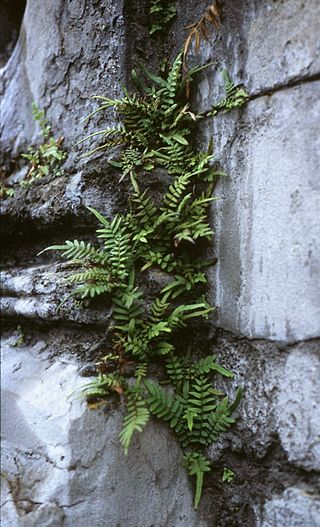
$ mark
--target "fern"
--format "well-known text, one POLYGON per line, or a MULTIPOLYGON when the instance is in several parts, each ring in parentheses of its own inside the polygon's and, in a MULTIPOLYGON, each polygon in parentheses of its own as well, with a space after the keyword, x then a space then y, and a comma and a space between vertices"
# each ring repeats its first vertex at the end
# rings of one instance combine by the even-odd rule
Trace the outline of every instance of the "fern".
POLYGON ((184 455, 183 465, 187 470, 190 476, 196 476, 196 489, 194 506, 197 510, 201 497, 202 493, 203 481, 204 474, 211 470, 209 461, 205 457, 202 453, 196 452, 190 452, 184 455))
MULTIPOLYGON (((228 405, 228 399, 224 398, 222 402, 217 402, 217 394, 221 393, 213 389, 210 382, 207 377, 201 378, 196 377, 189 388, 189 382, 184 382, 181 394, 167 392, 159 386, 149 381, 144 381, 149 394, 148 400, 150 411, 159 418, 165 421, 169 421, 170 427, 174 429, 183 448, 190 446, 207 446, 217 439, 221 432, 225 431, 236 421, 231 416, 233 409, 232 405, 228 405)), ((174 382, 179 392, 180 382, 174 382)))
MULTIPOLYGON (((168 423, 171 428, 175 431, 182 448, 202 448, 208 446, 214 441, 216 441, 221 433, 225 432, 234 424, 235 420, 232 416, 240 401, 242 393, 242 389, 238 390, 234 402, 230 405, 227 396, 220 400, 224 393, 212 387, 211 381, 207 374, 215 372, 231 377, 232 373, 218 365, 215 361, 215 356, 210 356, 200 360, 194 364, 189 364, 187 358, 180 358, 171 352, 166 361, 166 370, 173 390, 167 391, 156 384, 145 380, 145 385, 148 392, 148 401, 150 412, 154 415, 168 423)), ((200 452, 192 452, 185 455, 185 464, 190 474, 196 476, 195 508, 197 508, 201 496, 204 473, 210 470, 209 463, 200 452)))
POLYGON ((124 448, 125 454, 127 454, 132 437, 135 431, 141 432, 146 425, 149 419, 149 413, 145 400, 142 395, 141 384, 142 379, 147 376, 147 364, 143 363, 136 368, 135 378, 136 376, 136 381, 134 387, 127 387, 125 392, 127 400, 127 414, 124 420, 122 429, 119 435, 120 439, 120 442, 124 448))
POLYGON ((122 378, 118 375, 112 373, 108 374, 99 374, 94 380, 80 388, 87 401, 98 399, 106 399, 109 394, 113 392, 122 393, 122 378))
POLYGON ((177 434, 179 435, 183 426, 181 417, 183 413, 184 407, 183 400, 169 393, 167 393, 159 386, 149 381, 145 381, 145 385, 149 393, 147 401, 148 401, 150 412, 165 421, 169 421, 169 426, 174 429, 177 434))
POLYGON ((150 6, 149 10, 152 20, 152 24, 149 32, 151 36, 152 35, 158 32, 162 32, 175 17, 176 15, 176 4, 175 0, 150 0, 150 6))
POLYGON ((185 377, 185 362, 180 358, 173 354, 170 354, 166 361, 166 371, 169 379, 176 391, 180 392, 182 383, 185 377))
POLYGON ((214 355, 210 355, 200 360, 199 360, 197 364, 195 365, 195 369, 196 373, 200 375, 207 374, 211 371, 214 371, 226 377, 233 378, 233 373, 220 365, 216 363, 216 356, 214 355))
MULTIPOLYGON (((81 298, 93 298, 99 295, 107 295, 112 303, 112 324, 109 330, 112 353, 102 357, 98 364, 100 375, 83 389, 89 399, 102 399, 114 391, 124 396, 127 411, 120 434, 120 441, 127 454, 133 433, 142 431, 151 414, 166 422, 175 433, 183 449, 188 451, 183 458, 189 474, 196 477, 195 508, 200 500, 204 474, 210 470, 209 463, 200 451, 236 422, 233 416, 241 396, 240 389, 231 405, 224 393, 214 387, 213 382, 216 373, 232 379, 233 373, 217 363, 213 354, 196 361, 192 360, 192 342, 186 343, 181 330, 179 339, 175 337, 177 331, 186 328, 192 319, 207 319, 214 309, 205 301, 205 295, 195 297, 195 289, 207 283, 205 269, 215 263, 215 259, 205 260, 200 256, 201 248, 214 236, 209 221, 209 206, 216 198, 212 196, 217 177, 224 174, 214 166, 211 141, 206 152, 197 152, 191 140, 197 121, 218 111, 228 111, 246 101, 245 93, 226 78, 226 98, 209 111, 196 114, 191 111, 187 97, 189 84, 202 67, 192 68, 186 76, 183 71, 183 54, 179 53, 171 67, 157 76, 141 64, 142 76, 133 69, 132 77, 140 92, 130 94, 124 87, 122 98, 116 99, 100 96, 96 97, 100 105, 88 118, 113 108, 121 123, 115 127, 98 131, 79 141, 98 138, 98 145, 90 152, 103 151, 121 143, 122 148, 117 158, 111 160, 110 164, 119 175, 119 183, 126 177, 129 184, 129 211, 109 219, 93 208, 88 208, 98 222, 96 246, 84 241, 68 241, 63 245, 54 245, 46 249, 59 251, 73 269, 67 279, 81 298), (155 169, 165 170, 169 181, 161 197, 152 195, 149 183, 153 179, 155 169), (166 285, 159 287, 153 283, 152 293, 146 294, 147 270, 159 270, 166 275, 166 285), (164 374, 169 389, 164 389, 156 382, 151 382, 148 373, 149 365, 154 363, 164 374), (132 369, 135 364, 134 384, 126 379, 126 366, 132 369), (190 243, 195 250, 190 251, 190 243)), ((171 2, 152 0, 152 17, 162 16, 165 11, 157 11, 156 7, 166 8, 171 2)), ((210 19, 203 19, 213 23, 215 15, 211 9, 210 19)))
POLYGON ((224 70, 223 75, 225 84, 224 85, 225 87, 226 97, 219 102, 212 106, 212 109, 205 115, 214 117, 219 111, 228 112, 234 109, 242 106, 246 103, 248 99, 248 95, 244 89, 240 86, 235 86, 231 80, 229 74, 224 70))
POLYGON ((62 256, 67 259, 72 260, 82 260, 89 257, 100 254, 96 250, 96 249, 92 247, 91 243, 86 243, 83 241, 74 240, 74 242, 67 240, 64 245, 58 245, 50 246, 46 248, 38 254, 40 255, 46 251, 51 250, 58 251, 62 251, 62 256))
POLYGON ((138 394, 134 391, 127 390, 127 414, 124 420, 123 424, 123 428, 119 435, 121 444, 124 448, 125 454, 127 454, 130 443, 134 432, 137 431, 141 432, 143 428, 147 423, 149 418, 149 412, 146 406, 144 399, 138 394))
POLYGON ((103 239, 105 252, 108 254, 108 261, 111 267, 113 274, 122 280, 127 278, 131 250, 129 233, 127 233, 123 217, 117 215, 109 224, 105 224, 103 228, 97 230, 98 238, 103 239))

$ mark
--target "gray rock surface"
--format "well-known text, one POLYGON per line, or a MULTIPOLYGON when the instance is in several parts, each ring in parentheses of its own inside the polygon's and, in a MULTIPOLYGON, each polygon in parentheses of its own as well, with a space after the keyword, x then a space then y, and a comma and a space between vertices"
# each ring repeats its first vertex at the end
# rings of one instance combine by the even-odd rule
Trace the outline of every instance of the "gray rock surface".
MULTIPOLYGON (((223 365, 227 365, 235 374, 234 386, 243 386, 245 394, 238 411, 238 421, 236 429, 224 435, 221 441, 209 448, 209 455, 213 460, 220 459, 222 451, 229 448, 237 452, 244 452, 262 459, 266 457, 269 449, 273 446, 275 435, 279 437, 281 445, 291 464, 309 471, 319 471, 320 419, 320 366, 319 341, 300 344, 280 353, 277 346, 263 341, 239 342, 225 333, 217 338, 216 349, 223 365)), ((218 380, 218 385, 232 397, 233 395, 229 381, 218 380)))
POLYGON ((307 470, 320 470, 320 354, 319 343, 308 349, 303 344, 295 348, 289 354, 279 382, 279 389, 276 410, 277 428, 282 446, 287 453, 289 461, 307 470))
POLYGON ((14 347, 15 341, 12 337, 3 340, 2 350, 3 354, 2 386, 3 396, 2 421, 3 443, 3 498, 2 520, 6 526, 83 526, 91 524, 97 527, 138 527, 142 525, 162 527, 207 526, 192 508, 192 489, 185 473, 180 469, 181 451, 168 430, 156 423, 149 424, 144 435, 136 437, 132 445, 129 457, 125 456, 119 444, 118 435, 121 428, 122 413, 107 405, 97 410, 89 410, 84 402, 79 399, 79 388, 88 381, 78 375, 79 365, 74 358, 63 356, 56 360, 53 353, 58 352, 61 342, 52 342, 51 347, 43 340, 30 345, 14 347))
POLYGON ((88 305, 87 301, 81 302, 71 295, 74 288, 68 282, 67 277, 75 271, 70 263, 58 265, 46 265, 24 269, 15 268, 14 271, 3 271, 1 288, 3 297, 2 302, 2 315, 4 319, 17 319, 21 318, 34 319, 41 321, 62 321, 70 323, 95 324, 106 328, 111 315, 111 307, 108 301, 88 305))
MULTIPOLYGON (((68 291, 62 282, 68 270, 52 253, 36 256, 44 247, 70 239, 93 239, 96 222, 86 208, 89 204, 110 217, 127 207, 127 182, 119 184, 104 155, 82 158, 90 143, 74 148, 76 139, 114 123, 112 112, 80 125, 81 119, 98 105, 89 98, 95 93, 117 97, 137 58, 153 69, 167 52, 171 57, 180 49, 185 33, 184 27, 198 18, 207 6, 207 1, 178 0, 178 16, 165 39, 148 37, 147 0, 61 0, 51 1, 28 0, 18 42, 7 64, 0 70, 1 158, 10 183, 18 183, 25 173, 18 154, 40 136, 31 118, 31 103, 34 99, 45 110, 55 136, 63 135, 68 155, 62 176, 46 177, 1 203, 1 236, 5 241, 2 303, 5 327, 2 376, 3 462, 2 520, 5 527, 198 527, 316 527, 320 524, 319 340, 320 313, 319 298, 319 153, 318 135, 319 47, 316 28, 319 1, 224 0, 222 30, 201 46, 200 54, 189 61, 215 61, 199 77, 193 105, 205 110, 222 95, 220 70, 225 67, 236 82, 243 82, 251 97, 243 109, 204 122, 198 142, 205 146, 213 135, 217 164, 230 175, 220 181, 215 193, 223 198, 212 206, 216 235, 214 250, 219 262, 210 273, 212 301, 218 306, 217 324, 210 320, 210 347, 218 356, 220 363, 236 372, 234 381, 217 383, 232 396, 238 384, 245 388, 236 426, 207 451, 212 463, 212 472, 206 477, 203 498, 197 514, 192 507, 194 489, 180 465, 182 454, 172 434, 160 423, 151 420, 144 434, 136 437, 126 458, 117 441, 124 407, 113 402, 92 410, 77 397, 79 387, 90 380, 80 376, 94 372, 94 363, 108 347, 109 304, 87 304, 80 309, 71 299, 56 311, 68 291), (221 481, 223 467, 231 468, 236 475, 230 485, 221 481)), ((151 289, 166 278, 156 273, 145 276, 151 289)), ((199 347, 204 347, 204 334, 199 336, 199 347)))
POLYGON ((223 6, 223 24, 220 32, 215 32, 209 43, 202 43, 201 54, 204 60, 211 61, 214 57, 212 69, 209 76, 204 75, 204 84, 211 86, 209 104, 217 93, 216 85, 217 77, 223 68, 227 69, 236 83, 245 83, 250 94, 260 94, 293 84, 302 80, 316 77, 320 70, 320 55, 318 33, 317 27, 319 14, 319 4, 317 0, 311 0, 307 3, 303 0, 289 0, 277 2, 270 0, 249 0, 245 3, 241 0, 227 0, 223 6))
POLYGON ((319 83, 306 83, 301 86, 251 101, 238 118, 234 115, 221 116, 215 120, 213 130, 209 126, 205 131, 208 138, 214 132, 217 158, 231 177, 222 178, 215 193, 223 198, 214 205, 216 232, 216 252, 219 261, 212 275, 215 285, 215 298, 219 308, 219 324, 225 328, 252 338, 262 338, 290 342, 316 337, 319 333, 320 310, 319 279, 320 229, 317 212, 320 207, 320 196, 318 178, 320 162, 318 141, 319 83))
MULTIPOLYGON (((119 95, 124 74, 124 29, 122 12, 123 4, 121 0, 114 2, 107 0, 101 2, 67 1, 43 2, 39 0, 28 0, 17 46, 5 67, 1 69, 2 88, 0 88, 1 104, 1 152, 10 151, 11 155, 19 153, 21 149, 37 138, 38 130, 35 129, 31 114, 31 102, 36 101, 39 106, 44 109, 56 136, 63 135, 68 149, 81 137, 93 131, 90 123, 80 125, 80 121, 98 105, 91 100, 92 95, 102 95, 106 93, 110 97, 119 95)), ((74 167, 75 160, 69 156, 69 164, 74 167)), ((77 154, 77 160, 82 159, 77 154)))
POLYGON ((260 527, 302 527, 318 527, 320 524, 320 505, 319 496, 315 496, 311 489, 305 488, 299 488, 293 487, 287 489, 282 496, 276 497, 272 500, 267 502, 265 505, 263 514, 264 518, 260 527))
POLYGON ((213 205, 218 263, 212 276, 215 287, 214 297, 219 308, 219 324, 226 329, 253 338, 263 338, 291 342, 319 336, 320 316, 320 297, 318 293, 320 252, 318 211, 320 207, 319 176, 320 167, 318 122, 319 108, 319 82, 313 82, 320 76, 320 47, 316 27, 320 14, 320 5, 318 1, 289 0, 285 2, 262 2, 251 0, 249 4, 241 1, 225 2, 222 32, 209 44, 202 44, 201 55, 203 61, 218 59, 203 75, 196 98, 197 108, 209 108, 222 92, 221 70, 225 68, 235 83, 242 82, 253 100, 238 113, 223 115, 203 125, 203 140, 207 144, 210 138, 214 137, 216 158, 230 177, 221 179, 216 191, 223 199, 213 205), (301 294, 301 281, 305 286, 301 294))

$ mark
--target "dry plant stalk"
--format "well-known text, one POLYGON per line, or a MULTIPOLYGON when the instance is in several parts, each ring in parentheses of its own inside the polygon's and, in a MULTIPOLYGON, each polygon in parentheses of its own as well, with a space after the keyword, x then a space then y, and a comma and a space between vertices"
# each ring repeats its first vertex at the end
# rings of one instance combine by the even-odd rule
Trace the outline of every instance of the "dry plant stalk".
POLYGON ((216 29, 220 29, 221 25, 220 20, 220 9, 219 0, 214 0, 216 1, 209 5, 204 13, 200 19, 196 22, 184 28, 190 31, 185 41, 183 49, 183 61, 184 69, 187 70, 186 61, 187 56, 189 49, 193 41, 195 44, 195 49, 198 53, 200 46, 201 38, 207 41, 209 40, 208 29, 207 23, 211 25, 216 29))

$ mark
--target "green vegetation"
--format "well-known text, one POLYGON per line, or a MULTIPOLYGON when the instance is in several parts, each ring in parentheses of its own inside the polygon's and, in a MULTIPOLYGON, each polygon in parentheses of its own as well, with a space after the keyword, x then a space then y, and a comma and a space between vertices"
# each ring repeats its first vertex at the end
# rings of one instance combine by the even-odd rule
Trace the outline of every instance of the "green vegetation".
POLYGON ((60 165, 66 159, 66 153, 62 150, 61 145, 63 141, 62 137, 55 139, 51 134, 51 128, 48 124, 44 111, 39 109, 36 103, 32 102, 32 114, 34 119, 39 125, 41 134, 45 142, 38 147, 29 147, 28 153, 22 154, 22 157, 28 160, 30 167, 27 176, 20 184, 22 186, 29 186, 36 180, 50 174, 53 175, 61 175, 60 165))
POLYGON ((5 198, 14 196, 15 192, 13 188, 9 186, 2 182, 0 182, 0 199, 5 199, 5 198))
POLYGON ((165 77, 155 75, 142 66, 145 82, 133 69, 132 76, 140 91, 130 94, 125 88, 123 98, 114 100, 107 97, 96 97, 102 104, 88 117, 113 107, 122 122, 115 128, 98 131, 83 139, 79 143, 93 137, 100 138, 100 144, 88 154, 110 149, 116 145, 123 145, 120 155, 109 163, 121 174, 120 181, 125 178, 132 184, 128 212, 108 219, 94 209, 89 209, 98 220, 97 245, 76 240, 44 249, 61 251, 63 257, 69 260, 75 271, 67 279, 75 285, 75 294, 83 300, 105 294, 110 296, 113 306, 113 325, 110 336, 113 351, 99 361, 100 374, 82 389, 89 402, 106 399, 112 392, 123 396, 127 404, 127 412, 119 439, 127 454, 133 433, 142 431, 151 414, 166 422, 175 433, 185 453, 183 463, 189 474, 196 478, 195 508, 200 502, 204 474, 210 470, 210 465, 202 450, 214 441, 235 422, 233 415, 242 396, 239 388, 232 403, 212 384, 216 375, 232 378, 232 373, 217 363, 214 355, 195 360, 191 342, 186 344, 180 333, 195 319, 208 318, 213 310, 205 298, 206 268, 215 262, 201 257, 213 235, 208 216, 209 205, 215 198, 211 195, 220 173, 214 166, 211 146, 204 152, 198 152, 194 146, 193 139, 198 121, 219 111, 228 111, 245 103, 246 93, 226 78, 226 97, 209 111, 197 114, 190 110, 186 88, 203 67, 193 68, 183 76, 183 54, 180 53, 165 77), (169 279, 150 300, 142 286, 150 269, 159 270, 169 279), (158 168, 165 169, 170 181, 159 203, 151 193, 148 186, 158 168), (164 388, 155 380, 150 380, 150 366, 155 364, 162 373, 164 388), (133 384, 126 372, 128 364, 135 368, 133 384))
POLYGON ((150 5, 149 10, 151 17, 152 23, 149 31, 150 35, 160 32, 164 31, 166 29, 176 16, 177 12, 175 0, 150 0, 150 5))
POLYGON ((229 483, 233 481, 234 477, 234 472, 230 469, 226 467, 225 466, 222 478, 222 481, 225 482, 229 483))

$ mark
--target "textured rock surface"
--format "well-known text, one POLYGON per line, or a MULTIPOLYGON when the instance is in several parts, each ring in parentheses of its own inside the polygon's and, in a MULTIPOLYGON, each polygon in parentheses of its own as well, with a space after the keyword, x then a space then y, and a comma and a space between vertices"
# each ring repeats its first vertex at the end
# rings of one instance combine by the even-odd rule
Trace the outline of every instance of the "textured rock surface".
POLYGON ((216 37, 211 50, 205 45, 202 55, 205 60, 218 55, 218 66, 204 76, 197 98, 199 108, 208 108, 217 97, 216 85, 222 83, 220 71, 223 67, 229 71, 235 82, 243 82, 253 99, 247 107, 236 114, 220 116, 211 125, 207 122, 204 127, 206 143, 213 134, 217 158, 230 177, 221 180, 216 193, 225 198, 215 206, 216 246, 218 261, 213 278, 216 284, 216 302, 219 306, 220 326, 252 338, 266 338, 290 342, 319 336, 320 300, 318 292, 320 249, 318 212, 320 198, 318 178, 320 163, 318 138, 319 82, 312 83, 320 72, 320 52, 316 26, 319 15, 319 3, 315 0, 308 3, 298 0, 289 0, 285 2, 251 2, 251 8, 243 2, 231 2, 225 15, 224 31, 229 35, 224 38, 216 37), (304 284, 303 296, 301 292, 301 280, 304 284))
POLYGON ((287 489, 282 495, 267 502, 264 508, 264 519, 260 527, 299 527, 303 525, 306 527, 317 527, 320 523, 320 504, 317 496, 307 488, 296 488, 292 487, 287 489))
POLYGON ((317 136, 319 105, 318 97, 319 83, 307 83, 300 86, 251 101, 238 119, 230 115, 217 119, 215 125, 216 148, 217 154, 230 176, 222 180, 216 192, 224 198, 216 205, 217 255, 219 261, 215 271, 216 293, 221 326, 253 338, 260 337, 291 342, 318 336, 319 331, 320 301, 317 285, 319 281, 319 249, 320 229, 317 212, 320 207, 320 198, 318 178, 320 162, 317 136), (229 146, 235 155, 229 155, 229 146))
POLYGON ((302 345, 293 349, 288 356, 280 379, 276 413, 277 417, 277 427, 281 443, 288 455, 289 461, 308 470, 320 470, 320 407, 319 403, 320 383, 320 364, 319 343, 308 348, 302 345))
MULTIPOLYGON (((118 95, 124 74, 123 55, 125 48, 122 10, 123 6, 122 1, 113 2, 106 0, 102 2, 69 1, 43 2, 39 0, 28 1, 17 45, 2 74, 3 94, 1 110, 2 120, 1 130, 3 151, 10 150, 11 154, 19 151, 22 145, 28 144, 36 133, 30 111, 31 102, 35 101, 45 110, 55 133, 65 135, 65 144, 68 148, 78 139, 79 134, 90 133, 90 123, 77 128, 81 121, 92 108, 91 96, 107 92, 110 97, 118 95)), ((73 160, 69 156, 70 162, 74 168, 73 160)))
MULTIPOLYGON (((4 452, 3 457, 3 524, 7 527, 84 527, 90 524, 99 527, 284 527, 319 527, 320 455, 319 323, 319 157, 318 133, 319 49, 316 29, 319 1, 224 0, 222 32, 203 45, 196 61, 217 61, 201 74, 194 103, 203 110, 221 95, 221 68, 226 67, 235 81, 244 83, 252 98, 244 109, 204 122, 200 140, 205 145, 213 134, 218 162, 231 176, 220 181, 216 193, 224 198, 213 206, 218 264, 211 272, 212 296, 218 307, 217 331, 210 327, 211 348, 218 354, 220 362, 235 372, 235 383, 220 383, 230 393, 240 384, 246 388, 237 426, 208 450, 213 470, 206 479, 202 504, 197 514, 192 509, 193 488, 180 466, 181 452, 167 428, 151 421, 144 436, 136 438, 127 459, 117 443, 123 408, 115 403, 89 411, 74 392, 87 380, 79 375, 92 373, 94 362, 108 345, 107 327, 110 314, 108 304, 85 305, 79 310, 71 300, 56 310, 68 291, 62 280, 69 269, 57 263, 54 254, 35 255, 46 246, 69 239, 91 239, 96 223, 85 207, 90 204, 109 216, 126 207, 127 188, 107 166, 105 157, 81 158, 88 146, 72 148, 77 138, 113 122, 112 114, 76 126, 97 104, 89 99, 95 93, 117 96, 136 59, 155 67, 165 53, 176 54, 185 36, 184 27, 200 16, 208 2, 178 1, 178 16, 165 40, 148 38, 146 1, 28 0, 17 46, 1 72, 1 160, 12 184, 24 176, 17 154, 39 136, 29 112, 32 99, 45 109, 55 135, 63 135, 69 155, 62 176, 44 178, 27 189, 20 189, 2 204, 1 236, 5 242, 3 287, 5 328, 2 375, 4 452), (235 472, 234 482, 226 485, 221 480, 224 465, 235 472)), ((150 275, 150 284, 163 278, 150 275)))
POLYGON ((39 321, 62 321, 70 323, 94 324, 106 327, 111 314, 111 309, 106 302, 99 302, 85 306, 85 303, 79 310, 79 303, 73 298, 69 298, 71 291, 67 281, 69 264, 53 266, 46 265, 24 269, 16 269, 12 271, 3 271, 1 288, 3 297, 2 302, 2 315, 4 319, 20 318, 35 319, 39 321))
MULTIPOLYGON (((156 525, 176 527, 205 525, 192 509, 192 490, 185 474, 180 470, 179 459, 181 453, 171 434, 156 423, 150 424, 144 435, 138 438, 132 445, 130 457, 126 458, 118 443, 122 414, 107 405, 98 410, 90 410, 79 399, 77 390, 86 381, 78 375, 79 365, 74 358, 63 355, 56 360, 55 354, 67 349, 67 343, 52 338, 49 345, 48 336, 34 344, 15 347, 16 338, 3 339, 3 358, 4 366, 2 374, 3 405, 2 410, 4 503, 1 521, 7 526, 63 525, 67 527, 92 524, 98 527, 156 525)), ((70 338, 69 345, 71 352, 74 346, 70 338)))

